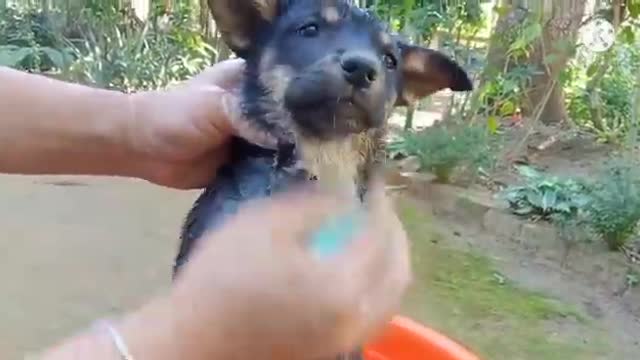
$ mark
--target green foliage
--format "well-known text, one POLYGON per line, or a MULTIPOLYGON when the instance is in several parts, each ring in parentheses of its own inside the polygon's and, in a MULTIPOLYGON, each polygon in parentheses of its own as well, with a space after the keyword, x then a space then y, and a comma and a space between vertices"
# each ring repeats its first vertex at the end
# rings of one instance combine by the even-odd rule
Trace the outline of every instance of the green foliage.
POLYGON ((483 104, 484 114, 490 117, 495 117, 499 118, 509 116, 515 113, 519 107, 523 92, 529 85, 533 76, 537 72, 534 66, 526 64, 527 65, 518 65, 507 71, 497 74, 480 89, 479 96, 481 103, 483 104))
POLYGON ((630 288, 635 288, 639 286, 640 286, 640 274, 636 271, 629 271, 627 275, 626 274, 626 279, 627 287, 630 288))
POLYGON ((523 58, 528 58, 536 41, 542 36, 542 25, 537 21, 532 21, 529 19, 523 25, 515 28, 512 40, 509 44, 508 50, 506 55, 510 58, 514 59, 523 58))
MULTIPOLYGON (((73 24, 54 27, 51 19, 61 18, 57 12, 48 11, 46 15, 37 10, 10 8, 0 16, 0 65, 36 72, 59 72, 62 78, 103 88, 111 88, 128 92, 140 90, 158 89, 186 79, 197 73, 210 64, 215 54, 215 49, 205 41, 188 4, 183 2, 176 4, 172 16, 163 24, 158 19, 163 10, 159 6, 152 11, 151 21, 142 24, 130 11, 119 9, 116 1, 89 1, 73 20, 73 24)), ((160 6, 160 1, 153 4, 160 6)))
POLYGON ((525 217, 550 221, 554 223, 564 238, 571 238, 575 243, 577 231, 584 232, 588 229, 607 244, 611 250, 621 250, 636 232, 640 216, 640 173, 635 165, 627 161, 617 161, 608 165, 596 179, 589 181, 584 181, 573 178, 564 178, 546 174, 524 165, 518 168, 520 175, 526 180, 524 185, 508 187, 499 196, 507 201, 513 213, 525 217))
POLYGON ((178 21, 171 25, 168 29, 152 28, 149 23, 142 26, 125 26, 127 19, 95 16, 90 13, 84 13, 84 19, 87 25, 81 41, 69 43, 78 60, 68 70, 74 80, 107 88, 114 88, 126 91, 158 89, 187 78, 197 73, 210 63, 214 55, 214 49, 206 43, 197 31, 178 21))
POLYGON ((72 61, 71 53, 63 46, 64 40, 56 30, 51 20, 55 18, 55 13, 46 16, 36 9, 19 10, 10 6, 0 13, 0 66, 6 66, 28 71, 48 71, 54 69, 62 69, 72 61))
POLYGON ((397 0, 380 0, 376 1, 367 1, 367 7, 389 23, 395 31, 401 31, 410 36, 418 36, 427 40, 439 26, 451 27, 447 25, 474 26, 479 26, 484 19, 482 1, 476 0, 402 0, 400 5, 397 0))
MULTIPOLYGON (((476 113, 487 117, 490 126, 495 127, 498 122, 498 119, 513 115, 522 107, 522 103, 527 97, 526 91, 530 88, 533 77, 543 70, 534 65, 526 62, 534 48, 534 44, 542 36, 542 28, 537 19, 528 16, 523 23, 506 31, 495 33, 493 41, 500 43, 502 48, 506 49, 505 60, 501 69, 485 68, 485 81, 478 93, 479 104, 476 113)), ((497 8, 498 12, 503 11, 497 8)))
POLYGON ((429 171, 435 174, 440 182, 449 182, 453 171, 460 166, 467 166, 474 172, 493 166, 495 159, 495 140, 483 126, 449 126, 437 125, 421 131, 408 131, 403 134, 400 139, 390 144, 388 149, 392 153, 399 153, 409 156, 416 156, 420 161, 421 169, 429 171))
POLYGON ((581 127, 595 133, 602 142, 619 143, 632 127, 632 106, 631 101, 635 87, 635 76, 640 69, 640 40, 636 35, 639 26, 633 22, 623 24, 620 30, 615 44, 609 51, 595 56, 584 51, 579 52, 565 71, 563 82, 569 115, 576 124, 581 127))
POLYGON ((590 225, 597 235, 603 239, 612 250, 618 250, 624 246, 635 233, 640 219, 640 172, 631 163, 617 162, 607 167, 593 187, 590 193, 591 200, 588 207, 590 225))
POLYGON ((527 166, 519 166, 518 170, 520 175, 524 178, 525 185, 509 187, 499 195, 507 201, 512 211, 517 215, 548 220, 560 221, 566 223, 571 219, 576 219, 590 201, 587 192, 587 186, 583 183, 574 179, 548 175, 527 166))
POLYGON ((406 198, 400 197, 398 201, 398 214, 412 243, 411 262, 416 280, 405 298, 403 309, 409 315, 420 321, 431 324, 451 336, 461 340, 482 358, 496 360, 533 359, 556 360, 574 360, 595 359, 610 354, 608 338, 591 330, 593 324, 587 316, 576 309, 551 298, 518 287, 517 282, 502 274, 492 261, 473 252, 459 251, 453 248, 448 238, 437 231, 432 214, 406 198), (575 319, 574 325, 579 326, 580 337, 576 340, 565 335, 548 342, 549 322, 566 318, 575 319), (591 337, 605 341, 589 341, 587 345, 582 339, 591 337), (478 331, 479 323, 483 331, 478 331))

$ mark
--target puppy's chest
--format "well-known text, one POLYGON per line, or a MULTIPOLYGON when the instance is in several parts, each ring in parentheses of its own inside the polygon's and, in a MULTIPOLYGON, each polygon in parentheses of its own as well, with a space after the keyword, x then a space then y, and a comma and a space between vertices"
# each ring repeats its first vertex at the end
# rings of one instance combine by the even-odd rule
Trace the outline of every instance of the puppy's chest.
POLYGON ((335 140, 323 141, 304 139, 298 141, 299 154, 302 165, 316 180, 320 186, 335 191, 343 193, 347 196, 352 196, 355 198, 357 194, 357 187, 360 180, 360 171, 367 163, 370 151, 368 147, 367 136, 358 134, 335 140))

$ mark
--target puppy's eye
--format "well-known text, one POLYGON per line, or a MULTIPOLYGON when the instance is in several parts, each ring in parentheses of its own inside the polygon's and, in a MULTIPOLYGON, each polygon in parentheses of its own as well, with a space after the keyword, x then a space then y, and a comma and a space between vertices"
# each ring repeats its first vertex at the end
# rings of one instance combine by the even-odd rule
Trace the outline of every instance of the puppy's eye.
POLYGON ((392 69, 392 70, 397 68, 397 61, 396 57, 392 54, 385 54, 383 57, 383 61, 385 65, 388 69, 392 69))
POLYGON ((305 37, 314 37, 318 35, 319 29, 318 25, 314 23, 310 23, 312 24, 307 24, 298 28, 297 33, 302 36, 305 37))

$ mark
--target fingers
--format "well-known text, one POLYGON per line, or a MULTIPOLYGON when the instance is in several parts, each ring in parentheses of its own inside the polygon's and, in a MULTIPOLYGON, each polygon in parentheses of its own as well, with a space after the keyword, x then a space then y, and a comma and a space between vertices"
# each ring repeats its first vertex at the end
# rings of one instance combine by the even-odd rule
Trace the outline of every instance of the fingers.
POLYGON ((238 94, 230 90, 222 88, 223 83, 228 80, 221 80, 216 68, 216 73, 199 79, 195 83, 199 86, 197 90, 203 95, 203 104, 207 109, 206 114, 208 114, 207 121, 213 122, 210 127, 219 131, 230 132, 234 135, 243 138, 248 141, 259 146, 272 149, 276 149, 277 145, 277 140, 265 131, 260 129, 252 122, 245 117, 242 109, 240 97, 238 94), (219 81, 217 82, 206 82, 212 79, 219 81))
POLYGON ((211 300, 202 295, 194 297, 193 289, 198 288, 199 294, 208 293, 212 299, 218 299, 221 292, 239 299, 259 299, 257 303, 238 310, 239 314, 251 313, 251 319, 246 320, 264 327, 255 326, 256 338, 264 339, 266 345, 274 346, 267 338, 273 333, 291 330, 286 338, 323 339, 306 343, 304 349, 294 349, 297 344, 288 344, 279 350, 321 357, 351 350, 372 335, 396 310, 407 286, 408 260, 406 239, 395 217, 383 218, 388 210, 373 208, 357 211, 352 202, 313 187, 304 187, 266 199, 247 204, 219 230, 208 235, 185 268, 177 286, 184 290, 178 296, 193 308, 211 306, 211 300), (287 320, 279 316, 280 323, 273 321, 274 314, 287 313, 287 320), (328 242, 330 247, 318 246, 318 242, 328 242), (263 333, 262 328, 271 329, 263 333))
POLYGON ((199 87, 202 90, 211 90, 211 97, 207 99, 207 103, 217 108, 211 110, 210 114, 223 114, 234 134, 254 144, 267 148, 275 149, 277 145, 277 139, 270 135, 265 131, 258 128, 250 121, 243 116, 240 100, 240 91, 239 87, 244 76, 245 62, 241 59, 225 60, 208 68, 187 83, 187 86, 199 87), (225 90, 222 92, 218 91, 221 89, 225 90))

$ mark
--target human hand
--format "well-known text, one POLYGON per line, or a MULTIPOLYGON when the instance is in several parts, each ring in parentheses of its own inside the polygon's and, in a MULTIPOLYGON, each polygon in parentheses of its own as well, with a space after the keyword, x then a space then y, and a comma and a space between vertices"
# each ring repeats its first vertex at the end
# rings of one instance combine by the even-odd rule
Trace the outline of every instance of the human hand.
MULTIPOLYGON (((215 358, 238 359, 264 358, 269 359, 321 359, 352 351, 381 329, 397 309, 410 279, 407 239, 398 219, 384 196, 376 196, 365 213, 345 212, 349 205, 337 197, 325 196, 317 191, 299 191, 247 205, 221 229, 207 236, 180 273, 170 296, 172 352, 191 359, 208 359, 215 358), (325 234, 342 232, 343 238, 319 239, 345 243, 344 247, 333 254, 314 252, 313 236, 318 234, 318 228, 337 215, 343 226, 332 230, 324 229, 325 234)), ((156 337, 145 339, 144 324, 138 327, 124 323, 124 338, 130 340, 131 353, 136 357, 157 358, 146 349, 159 349, 156 337)))
POLYGON ((197 76, 175 88, 164 91, 146 92, 130 95, 134 114, 133 123, 128 130, 127 138, 140 161, 136 161, 142 178, 161 185, 178 188, 195 188, 207 185, 215 175, 216 170, 227 160, 227 144, 232 135, 239 136, 259 145, 267 147, 274 147, 276 142, 265 133, 254 129, 247 120, 242 117, 239 107, 239 87, 243 76, 244 60, 231 60, 221 62, 207 69, 197 76))

